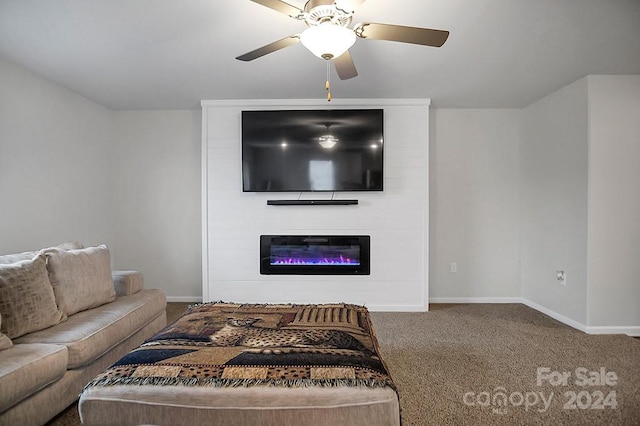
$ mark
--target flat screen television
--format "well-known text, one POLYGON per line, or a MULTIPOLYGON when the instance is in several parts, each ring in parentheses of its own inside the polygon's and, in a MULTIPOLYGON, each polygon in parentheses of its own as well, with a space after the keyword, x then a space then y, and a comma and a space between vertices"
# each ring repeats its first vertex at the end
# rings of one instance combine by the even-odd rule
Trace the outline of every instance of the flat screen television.
POLYGON ((383 191, 383 109, 341 109, 336 110, 254 110, 242 112, 242 179, 244 192, 300 192, 323 191, 383 191))

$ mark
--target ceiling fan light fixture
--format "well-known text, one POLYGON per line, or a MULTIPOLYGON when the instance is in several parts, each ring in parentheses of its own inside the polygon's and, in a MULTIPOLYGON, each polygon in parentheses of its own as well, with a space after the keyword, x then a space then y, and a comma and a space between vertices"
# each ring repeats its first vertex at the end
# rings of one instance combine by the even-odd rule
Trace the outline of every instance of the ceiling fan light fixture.
POLYGON ((325 149, 330 149, 334 147, 337 143, 338 139, 334 137, 335 136, 328 134, 330 135, 326 135, 319 137, 319 142, 318 142, 321 147, 325 149))
POLYGON ((356 35, 353 30, 329 22, 325 22, 318 25, 307 28, 300 36, 301 43, 316 56, 327 60, 339 57, 349 49, 356 42, 356 35))

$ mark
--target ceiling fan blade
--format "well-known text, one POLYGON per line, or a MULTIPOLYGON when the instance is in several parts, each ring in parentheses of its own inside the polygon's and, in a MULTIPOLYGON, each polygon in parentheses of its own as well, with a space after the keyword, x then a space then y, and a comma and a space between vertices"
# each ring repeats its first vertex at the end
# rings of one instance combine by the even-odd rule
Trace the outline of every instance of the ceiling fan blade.
POLYGON ((298 35, 294 35, 279 40, 271 43, 249 52, 239 56, 235 58, 242 61, 251 61, 258 58, 281 49, 300 43, 300 39, 298 35))
POLYGON ((304 12, 296 7, 284 2, 280 0, 250 0, 252 1, 294 18, 296 18, 304 12))
POLYGON ((362 38, 393 41, 423 45, 435 47, 441 47, 447 39, 449 35, 448 31, 424 28, 403 26, 387 24, 373 23, 364 22, 357 24, 354 28, 356 35, 362 38))
POLYGON ((338 75, 341 80, 346 80, 357 76, 358 73, 351 56, 349 52, 347 51, 338 57, 333 59, 334 64, 338 75))
POLYGON ((337 8, 342 10, 348 13, 352 13, 356 11, 358 7, 362 5, 365 1, 366 0, 335 0, 335 4, 337 8))

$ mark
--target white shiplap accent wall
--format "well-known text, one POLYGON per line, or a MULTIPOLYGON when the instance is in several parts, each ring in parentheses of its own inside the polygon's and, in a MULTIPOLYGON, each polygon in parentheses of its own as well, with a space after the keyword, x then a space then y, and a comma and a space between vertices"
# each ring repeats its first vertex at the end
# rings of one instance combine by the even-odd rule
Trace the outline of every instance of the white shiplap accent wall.
POLYGON ((378 311, 425 311, 428 305, 428 198, 429 99, 363 99, 359 100, 333 100, 331 104, 317 100, 203 101, 203 140, 202 145, 203 199, 203 301, 221 300, 251 303, 319 303, 342 302, 361 304, 378 311), (319 109, 324 108, 384 108, 384 192, 334 193, 334 199, 358 199, 360 204, 353 206, 266 206, 267 199, 330 198, 332 193, 243 193, 241 186, 241 111, 252 109, 319 109), (261 234, 320 234, 371 235, 371 274, 367 276, 333 275, 259 275, 259 238, 261 234))

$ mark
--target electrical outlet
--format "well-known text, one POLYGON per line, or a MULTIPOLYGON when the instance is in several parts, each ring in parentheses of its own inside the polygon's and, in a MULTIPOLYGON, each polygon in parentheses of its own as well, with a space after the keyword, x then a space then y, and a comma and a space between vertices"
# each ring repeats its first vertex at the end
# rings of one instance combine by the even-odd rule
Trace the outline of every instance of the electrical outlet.
POLYGON ((565 286, 566 286, 566 275, 565 271, 559 270, 556 272, 557 281, 558 281, 560 285, 565 286))
POLYGON ((450 272, 452 273, 456 273, 457 271, 457 264, 453 262, 451 263, 450 264, 450 272))

